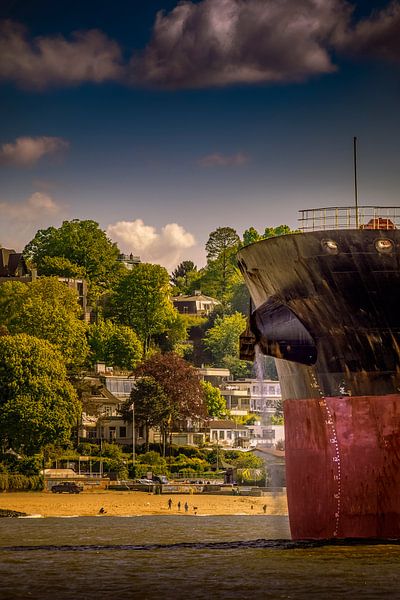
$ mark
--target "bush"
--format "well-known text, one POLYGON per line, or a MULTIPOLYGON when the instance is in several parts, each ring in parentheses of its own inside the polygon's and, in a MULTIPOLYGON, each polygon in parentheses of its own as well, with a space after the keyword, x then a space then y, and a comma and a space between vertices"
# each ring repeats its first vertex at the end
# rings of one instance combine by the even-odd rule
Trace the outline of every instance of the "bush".
POLYGON ((38 475, 29 477, 24 475, 19 474, 5 473, 0 473, 0 491, 18 491, 39 490, 43 490, 44 486, 44 482, 43 477, 38 475))

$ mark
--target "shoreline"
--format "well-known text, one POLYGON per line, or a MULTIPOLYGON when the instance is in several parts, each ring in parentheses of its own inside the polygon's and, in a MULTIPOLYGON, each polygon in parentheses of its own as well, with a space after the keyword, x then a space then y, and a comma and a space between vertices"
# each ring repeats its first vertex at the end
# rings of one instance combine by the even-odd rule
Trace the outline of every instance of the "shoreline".
POLYGON ((9 512, 24 513, 24 518, 31 517, 48 517, 121 516, 182 515, 217 516, 260 515, 288 515, 286 493, 272 493, 262 497, 190 494, 155 495, 147 492, 125 491, 96 491, 77 494, 54 494, 47 492, 4 492, 0 494, 0 510, 9 512), (172 502, 171 508, 167 505, 170 498, 172 502), (185 512, 185 502, 189 506, 185 512), (180 510, 177 503, 180 502, 180 510))

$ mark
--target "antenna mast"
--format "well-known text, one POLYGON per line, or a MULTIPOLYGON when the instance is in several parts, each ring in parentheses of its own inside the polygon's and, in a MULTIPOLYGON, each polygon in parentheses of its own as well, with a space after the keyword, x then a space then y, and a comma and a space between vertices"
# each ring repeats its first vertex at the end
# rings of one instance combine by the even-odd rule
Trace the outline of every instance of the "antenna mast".
POLYGON ((354 171, 354 183, 355 205, 355 217, 356 227, 358 230, 359 226, 359 222, 358 199, 358 195, 357 172, 357 137, 353 137, 353 149, 354 171))

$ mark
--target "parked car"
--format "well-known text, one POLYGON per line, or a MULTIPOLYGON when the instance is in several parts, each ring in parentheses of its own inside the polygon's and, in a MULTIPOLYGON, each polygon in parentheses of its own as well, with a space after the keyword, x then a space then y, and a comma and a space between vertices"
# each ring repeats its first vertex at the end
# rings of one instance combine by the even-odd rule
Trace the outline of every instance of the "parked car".
POLYGON ((154 481, 149 479, 143 478, 137 480, 138 483, 144 485, 154 485, 154 481))
POLYGON ((78 485, 74 482, 61 482, 61 483, 53 485, 51 489, 52 493, 64 493, 77 494, 81 492, 82 491, 82 487, 78 485))

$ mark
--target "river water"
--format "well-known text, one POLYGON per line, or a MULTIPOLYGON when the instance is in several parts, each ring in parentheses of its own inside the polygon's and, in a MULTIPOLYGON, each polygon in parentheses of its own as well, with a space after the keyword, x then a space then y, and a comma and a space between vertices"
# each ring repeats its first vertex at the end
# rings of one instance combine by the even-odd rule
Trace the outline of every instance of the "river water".
POLYGON ((0 519, 0 600, 28 599, 87 600, 142 598, 147 599, 292 599, 400 599, 400 546, 396 543, 345 543, 341 545, 290 542, 287 516, 174 516, 142 517, 94 517, 27 519, 0 519))

